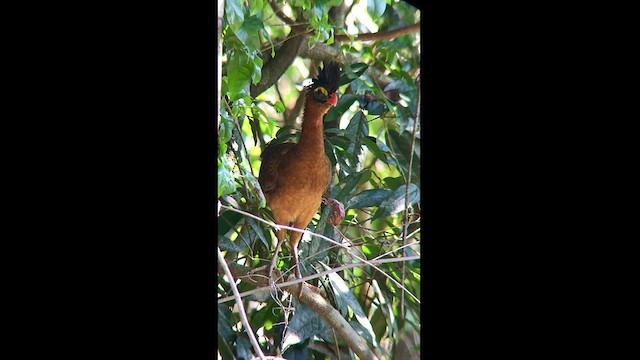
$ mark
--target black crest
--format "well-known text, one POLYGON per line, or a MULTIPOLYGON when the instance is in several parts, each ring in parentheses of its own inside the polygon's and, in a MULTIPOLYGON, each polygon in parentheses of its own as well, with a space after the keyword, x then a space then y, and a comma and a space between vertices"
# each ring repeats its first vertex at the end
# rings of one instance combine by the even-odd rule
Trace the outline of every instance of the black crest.
POLYGON ((328 92, 329 94, 333 93, 337 91, 339 85, 340 75, 340 64, 336 62, 330 62, 325 64, 319 71, 318 77, 312 79, 313 81, 309 88, 312 90, 320 86, 324 87, 328 92))

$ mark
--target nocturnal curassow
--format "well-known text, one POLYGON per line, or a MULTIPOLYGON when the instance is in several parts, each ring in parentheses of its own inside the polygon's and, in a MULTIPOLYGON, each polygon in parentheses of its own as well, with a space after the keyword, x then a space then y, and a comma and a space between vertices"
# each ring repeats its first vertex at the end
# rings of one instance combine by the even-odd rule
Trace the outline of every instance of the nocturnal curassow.
MULTIPOLYGON (((304 230, 318 211, 324 194, 328 187, 332 178, 331 163, 325 154, 324 145, 323 118, 330 108, 337 104, 337 89, 339 84, 340 66, 336 62, 325 63, 318 75, 306 89, 301 132, 299 143, 281 143, 267 147, 261 156, 262 161, 259 173, 259 182, 266 199, 266 203, 271 209, 276 224, 288 226, 292 222, 294 227, 304 230)), ((298 255, 298 245, 302 236, 302 232, 290 231, 290 241, 296 277, 301 278, 298 255)), ((279 251, 286 235, 287 229, 279 229, 276 233, 278 241, 269 269, 269 277, 271 280, 279 251)))

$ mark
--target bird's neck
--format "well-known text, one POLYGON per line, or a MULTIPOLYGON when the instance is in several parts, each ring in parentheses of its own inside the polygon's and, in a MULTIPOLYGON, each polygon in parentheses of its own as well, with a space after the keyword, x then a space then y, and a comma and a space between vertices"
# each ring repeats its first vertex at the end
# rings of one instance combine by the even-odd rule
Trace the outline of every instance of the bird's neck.
POLYGON ((307 99, 305 103, 301 133, 298 149, 307 149, 312 152, 318 152, 324 155, 324 144, 323 121, 323 117, 327 110, 322 109, 314 100, 307 99))

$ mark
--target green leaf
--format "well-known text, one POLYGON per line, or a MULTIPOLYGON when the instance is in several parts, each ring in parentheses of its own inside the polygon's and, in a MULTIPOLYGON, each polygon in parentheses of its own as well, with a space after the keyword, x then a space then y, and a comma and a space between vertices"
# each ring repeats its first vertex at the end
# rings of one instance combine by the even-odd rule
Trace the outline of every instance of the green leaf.
POLYGON ((226 342, 220 334, 220 330, 218 330, 218 350, 222 359, 223 360, 234 360, 235 358, 231 349, 228 345, 232 342, 226 342))
POLYGON ((308 360, 313 358, 309 351, 309 347, 306 343, 304 344, 289 347, 283 354, 283 358, 289 360, 308 360))
POLYGON ((358 209, 367 207, 378 206, 387 198, 392 194, 392 191, 388 189, 367 189, 369 190, 364 190, 349 199, 345 206, 345 210, 348 209, 358 209))
MULTIPOLYGON (((398 188, 386 199, 380 204, 380 206, 372 218, 372 220, 379 218, 397 214, 405 209, 406 184, 398 188)), ((415 184, 411 183, 409 187, 409 195, 408 197, 409 201, 408 205, 410 206, 418 202, 420 198, 419 187, 415 184)))
POLYGON ((225 0, 225 18, 227 19, 227 23, 234 32, 242 26, 244 19, 244 11, 243 0, 225 0))
POLYGON ((366 136, 368 137, 363 138, 363 144, 366 145, 369 150, 379 159, 384 162, 388 164, 389 163, 387 154, 381 149, 381 145, 382 146, 386 147, 386 145, 374 137, 366 136))
POLYGON ((387 109, 384 103, 377 100, 372 100, 367 106, 367 111, 369 115, 380 115, 387 111, 387 109))
POLYGON ((252 360, 254 357, 252 350, 253 348, 249 341, 245 338, 246 334, 241 334, 243 335, 238 336, 236 342, 237 360, 252 360))
POLYGON ((296 129, 295 125, 285 125, 278 130, 276 134, 276 138, 292 134, 289 132, 296 129))
POLYGON ((254 231, 265 246, 266 249, 269 249, 270 247, 269 243, 266 238, 263 231, 257 221, 251 218, 247 218, 246 220, 247 222, 250 226, 253 231, 254 231))
POLYGON ((369 65, 365 63, 354 63, 349 65, 349 67, 353 74, 354 78, 358 78, 359 77, 368 69, 369 65))
POLYGON ((335 147, 326 137, 324 141, 325 145, 325 154, 329 159, 331 164, 331 168, 334 169, 337 162, 337 160, 335 154, 335 147))
POLYGON ((371 176, 371 170, 366 169, 361 172, 351 174, 340 182, 345 185, 334 198, 340 202, 344 203, 347 197, 352 190, 363 180, 363 176, 366 175, 371 176))
MULTIPOLYGON (((399 166, 405 174, 407 173, 409 161, 409 155, 411 152, 411 133, 404 131, 400 134, 393 131, 388 132, 389 138, 389 146, 393 148, 396 151, 394 153, 398 160, 399 166)), ((413 156, 411 180, 413 182, 419 182, 420 170, 420 161, 418 152, 419 146, 419 142, 417 138, 416 139, 413 156)))
POLYGON ((380 341, 386 330, 387 325, 387 321, 381 309, 377 308, 373 313, 371 319, 371 323, 373 327, 375 334, 377 334, 376 341, 380 341))
POLYGON ((355 63, 353 64, 348 64, 343 67, 343 72, 340 79, 340 86, 347 84, 357 79, 366 71, 369 66, 365 63, 355 63))
POLYGON ((303 10, 310 9, 311 7, 311 0, 294 0, 293 3, 295 7, 299 7, 303 9, 303 10))
POLYGON ((238 38, 243 44, 247 46, 249 54, 253 52, 260 51, 261 43, 259 34, 265 31, 263 23, 261 19, 255 16, 251 16, 244 19, 242 26, 234 32, 238 38))
POLYGON ((345 150, 348 148, 352 141, 349 137, 341 135, 332 136, 329 140, 332 144, 341 148, 345 150))
POLYGON ((331 331, 331 327, 327 324, 323 318, 312 309, 304 304, 296 302, 296 310, 290 321, 283 338, 282 348, 285 350, 291 346, 302 342, 311 337, 326 331, 331 331))
POLYGON ((324 43, 327 45, 332 45, 334 42, 335 41, 334 36, 334 30, 332 27, 330 30, 330 35, 326 42, 324 43))
POLYGON ((218 159, 218 197, 232 193, 236 190, 235 179, 232 171, 233 167, 233 162, 224 155, 223 155, 221 159, 218 159))
POLYGON ((254 56, 253 59, 253 66, 254 64, 251 80, 252 78, 252 82, 254 85, 259 83, 262 74, 261 71, 263 64, 263 59, 258 56, 254 56))
MULTIPOLYGON (((358 335, 364 336, 364 339, 376 346, 375 339, 375 334, 371 325, 360 304, 355 296, 343 279, 335 272, 328 275, 332 290, 333 290, 338 307, 342 310, 350 306, 355 316, 357 321, 362 327, 363 332, 358 335)), ((353 328, 358 332, 356 328, 353 328)))
POLYGON ((362 112, 363 111, 358 111, 352 118, 349 124, 345 130, 345 136, 346 136, 353 141, 346 150, 347 152, 352 153, 352 157, 354 161, 358 161, 358 158, 362 150, 362 136, 368 136, 369 130, 368 123, 366 122, 366 118, 362 112))
POLYGON ((405 182, 401 175, 397 177, 388 177, 384 178, 383 182, 384 182, 386 188, 390 189, 394 189, 399 187, 403 185, 405 182))
POLYGON ((343 114, 348 110, 357 99, 357 96, 353 94, 346 94, 341 96, 337 103, 335 107, 330 108, 330 109, 327 113, 324 118, 324 122, 334 121, 340 119, 343 114))
POLYGON ((382 251, 382 249, 380 245, 376 244, 365 244, 361 246, 361 248, 363 252, 367 257, 367 259, 371 259, 380 255, 382 251))
POLYGON ((254 146, 257 146, 259 142, 259 134, 258 129, 260 125, 259 126, 258 120, 257 120, 254 118, 249 120, 250 126, 254 140, 254 146))
POLYGON ((218 235, 223 236, 229 232, 238 222, 242 218, 242 214, 234 211, 226 211, 218 217, 218 235))
POLYGON ((399 105, 393 105, 390 107, 392 114, 396 117, 394 121, 390 122, 389 128, 394 131, 390 134, 399 134, 404 133, 406 129, 409 122, 407 110, 403 107, 399 105))
POLYGON ((272 140, 268 143, 267 147, 281 143, 290 142, 290 140, 297 138, 297 134, 291 134, 283 133, 282 135, 278 136, 272 140))
POLYGON ((274 107, 277 113, 280 114, 284 113, 285 109, 285 107, 282 101, 278 100, 274 105, 274 107))
POLYGON ((218 242, 217 244, 219 248, 223 251, 227 251, 234 252, 238 253, 244 250, 246 246, 240 246, 237 241, 232 241, 228 238, 224 236, 218 236, 218 242))
POLYGON ((254 67, 253 61, 250 61, 247 55, 243 52, 239 51, 234 53, 229 60, 227 64, 227 70, 229 97, 232 102, 244 96, 242 90, 244 90, 251 80, 254 67))
POLYGON ((221 119, 220 126, 218 134, 219 139, 219 143, 226 144, 231 138, 234 122, 233 117, 230 116, 226 110, 226 109, 222 108, 220 113, 221 115, 221 119))
POLYGON ((231 320, 232 316, 231 311, 225 306, 221 304, 217 305, 218 320, 217 325, 218 333, 226 342, 231 343, 234 339, 235 335, 232 330, 233 324, 231 320))
MULTIPOLYGON (((266 123, 268 127, 268 135, 272 137, 275 130, 275 123, 258 105, 254 103, 251 107, 251 110, 256 121, 261 121, 262 123, 266 123)), ((257 130, 256 132, 256 136, 258 134, 257 130)), ((255 125, 258 126, 258 124, 255 125)), ((256 139, 257 141, 257 136, 256 139)))
POLYGON ((263 0, 252 0, 250 1, 249 2, 249 12, 252 16, 257 14, 263 10, 263 0))
MULTIPOLYGON (((368 343, 370 344, 374 344, 375 338, 375 334, 373 331, 373 327, 369 324, 369 328, 365 327, 361 322, 355 320, 351 320, 349 323, 356 333, 368 343)), ((363 318, 368 324, 369 322, 367 318, 363 318)))

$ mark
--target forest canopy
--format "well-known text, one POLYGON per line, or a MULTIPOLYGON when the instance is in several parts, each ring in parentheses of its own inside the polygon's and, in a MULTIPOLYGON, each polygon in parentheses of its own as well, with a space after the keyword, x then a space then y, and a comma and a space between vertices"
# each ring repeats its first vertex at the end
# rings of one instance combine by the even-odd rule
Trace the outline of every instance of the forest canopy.
MULTIPOLYGON (((219 67, 221 74, 218 91, 218 261, 218 357, 224 359, 247 359, 279 356, 288 359, 417 359, 420 355, 420 199, 420 67, 420 10, 405 2, 393 0, 225 0, 219 3, 219 67), (320 294, 296 295, 283 284, 270 287, 265 275, 276 242, 274 221, 258 180, 262 154, 268 145, 299 141, 305 87, 325 62, 338 61, 342 67, 337 104, 324 116, 324 146, 335 175, 327 195, 344 206, 344 217, 335 225, 328 221, 335 209, 324 203, 304 233, 300 245, 301 270, 307 282, 320 289, 320 294), (343 332, 341 320, 350 328, 343 332)), ((277 267, 287 281, 293 272, 290 249, 282 247, 277 267)))

